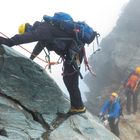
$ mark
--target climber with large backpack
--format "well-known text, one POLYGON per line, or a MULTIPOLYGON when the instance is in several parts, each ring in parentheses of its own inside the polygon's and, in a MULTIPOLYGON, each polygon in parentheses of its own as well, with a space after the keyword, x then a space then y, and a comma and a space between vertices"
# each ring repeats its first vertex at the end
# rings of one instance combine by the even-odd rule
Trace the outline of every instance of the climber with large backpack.
POLYGON ((127 79, 126 81, 125 79, 124 86, 125 90, 125 94, 127 98, 126 107, 127 113, 129 114, 133 113, 134 115, 137 111, 137 107, 138 101, 137 101, 140 84, 140 66, 136 67, 134 71, 131 72, 127 79), (133 110, 131 113, 131 98, 134 98, 132 99, 133 103, 133 110))
MULTIPOLYGON (((81 63, 83 59, 84 53, 84 47, 86 43, 88 44, 92 42, 96 36, 97 34, 93 29, 86 24, 82 23, 84 25, 82 26, 76 25, 72 18, 69 14, 62 12, 56 12, 53 17, 47 17, 47 19, 42 22, 38 22, 38 21, 33 24, 33 26, 28 23, 23 24, 19 26, 19 33, 14 36, 10 38, 8 38, 0 37, 0 44, 4 44, 10 47, 21 44, 33 42, 38 41, 30 57, 33 60, 44 48, 45 47, 50 51, 54 51, 63 58, 63 80, 69 93, 70 97, 70 101, 71 105, 68 114, 72 114, 83 113, 87 110, 86 109, 82 100, 79 85, 80 67, 81 66, 77 63, 81 63), (72 23, 73 22, 74 27, 72 31, 70 32, 64 28, 66 24, 63 23, 68 22, 68 21, 72 23)), ((47 16, 42 17, 45 19, 46 17, 47 16)))

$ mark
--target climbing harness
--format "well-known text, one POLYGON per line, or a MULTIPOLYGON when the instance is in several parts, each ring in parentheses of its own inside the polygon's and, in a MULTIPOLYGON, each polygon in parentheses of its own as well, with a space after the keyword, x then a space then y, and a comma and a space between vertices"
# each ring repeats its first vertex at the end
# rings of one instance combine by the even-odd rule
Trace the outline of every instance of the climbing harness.
POLYGON ((51 62, 50 59, 50 51, 48 51, 48 54, 45 49, 46 48, 43 49, 45 54, 45 58, 46 62, 47 62, 49 63, 45 66, 45 70, 47 66, 51 73, 51 66, 54 65, 62 63, 62 58, 60 56, 56 62, 51 62))

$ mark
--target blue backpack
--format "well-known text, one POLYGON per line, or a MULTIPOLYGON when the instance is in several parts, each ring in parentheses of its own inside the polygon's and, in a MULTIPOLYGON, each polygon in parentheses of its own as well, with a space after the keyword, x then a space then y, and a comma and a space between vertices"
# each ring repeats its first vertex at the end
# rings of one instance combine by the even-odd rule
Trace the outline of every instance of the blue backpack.
POLYGON ((63 30, 68 33, 72 35, 76 38, 76 40, 80 42, 89 44, 94 40, 97 35, 98 35, 100 34, 96 34, 98 33, 92 29, 87 23, 78 21, 78 22, 73 21, 73 19, 69 14, 62 12, 59 12, 55 13, 53 17, 47 16, 43 16, 43 19, 46 21, 51 21, 55 24, 56 23, 58 27, 59 24, 60 29, 63 30))
POLYGON ((53 17, 47 16, 49 15, 44 15, 43 18, 45 21, 55 20, 54 21, 56 20, 57 21, 73 21, 73 19, 69 14, 62 12, 56 12, 53 17))

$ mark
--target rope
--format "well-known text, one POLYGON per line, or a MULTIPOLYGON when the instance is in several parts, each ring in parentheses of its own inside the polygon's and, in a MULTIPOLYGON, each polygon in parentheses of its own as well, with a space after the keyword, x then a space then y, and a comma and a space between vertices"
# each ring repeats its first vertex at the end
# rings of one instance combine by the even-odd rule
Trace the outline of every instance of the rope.
MULTIPOLYGON (((51 65, 60 64, 57 60, 57 62, 49 62, 45 60, 44 60, 36 55, 31 53, 30 51, 26 49, 22 46, 20 45, 16 45, 18 46, 27 52, 31 54, 43 62, 48 63, 45 67, 46 70, 46 67, 51 65)), ((9 39, 11 39, 9 37, 4 34, 5 33, 0 32, 0 34, 1 34, 5 37, 9 39)))
POLYGON ((84 58, 85 69, 86 71, 86 67, 92 75, 96 77, 96 73, 91 69, 91 67, 88 62, 86 55, 85 48, 83 48, 84 58))

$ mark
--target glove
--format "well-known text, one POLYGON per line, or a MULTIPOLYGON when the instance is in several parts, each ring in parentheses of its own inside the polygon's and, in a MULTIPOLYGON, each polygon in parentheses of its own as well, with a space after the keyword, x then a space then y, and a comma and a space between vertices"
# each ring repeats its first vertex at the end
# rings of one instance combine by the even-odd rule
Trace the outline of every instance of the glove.
POLYGON ((13 41, 11 39, 2 37, 0 35, 0 45, 3 44, 8 46, 11 47, 13 46, 13 41))
POLYGON ((109 118, 109 114, 107 114, 104 116, 106 120, 107 119, 109 118))
POLYGON ((101 111, 98 116, 101 121, 102 121, 104 117, 103 118, 103 113, 101 111))
POLYGON ((106 120, 103 122, 104 126, 107 126, 109 122, 107 121, 109 120, 106 120))
POLYGON ((119 120, 117 117, 114 122, 115 126, 118 122, 119 120))
POLYGON ((103 113, 101 112, 100 111, 99 116, 103 116, 103 113))
POLYGON ((100 112, 98 116, 100 118, 102 118, 104 116, 102 112, 100 112))

